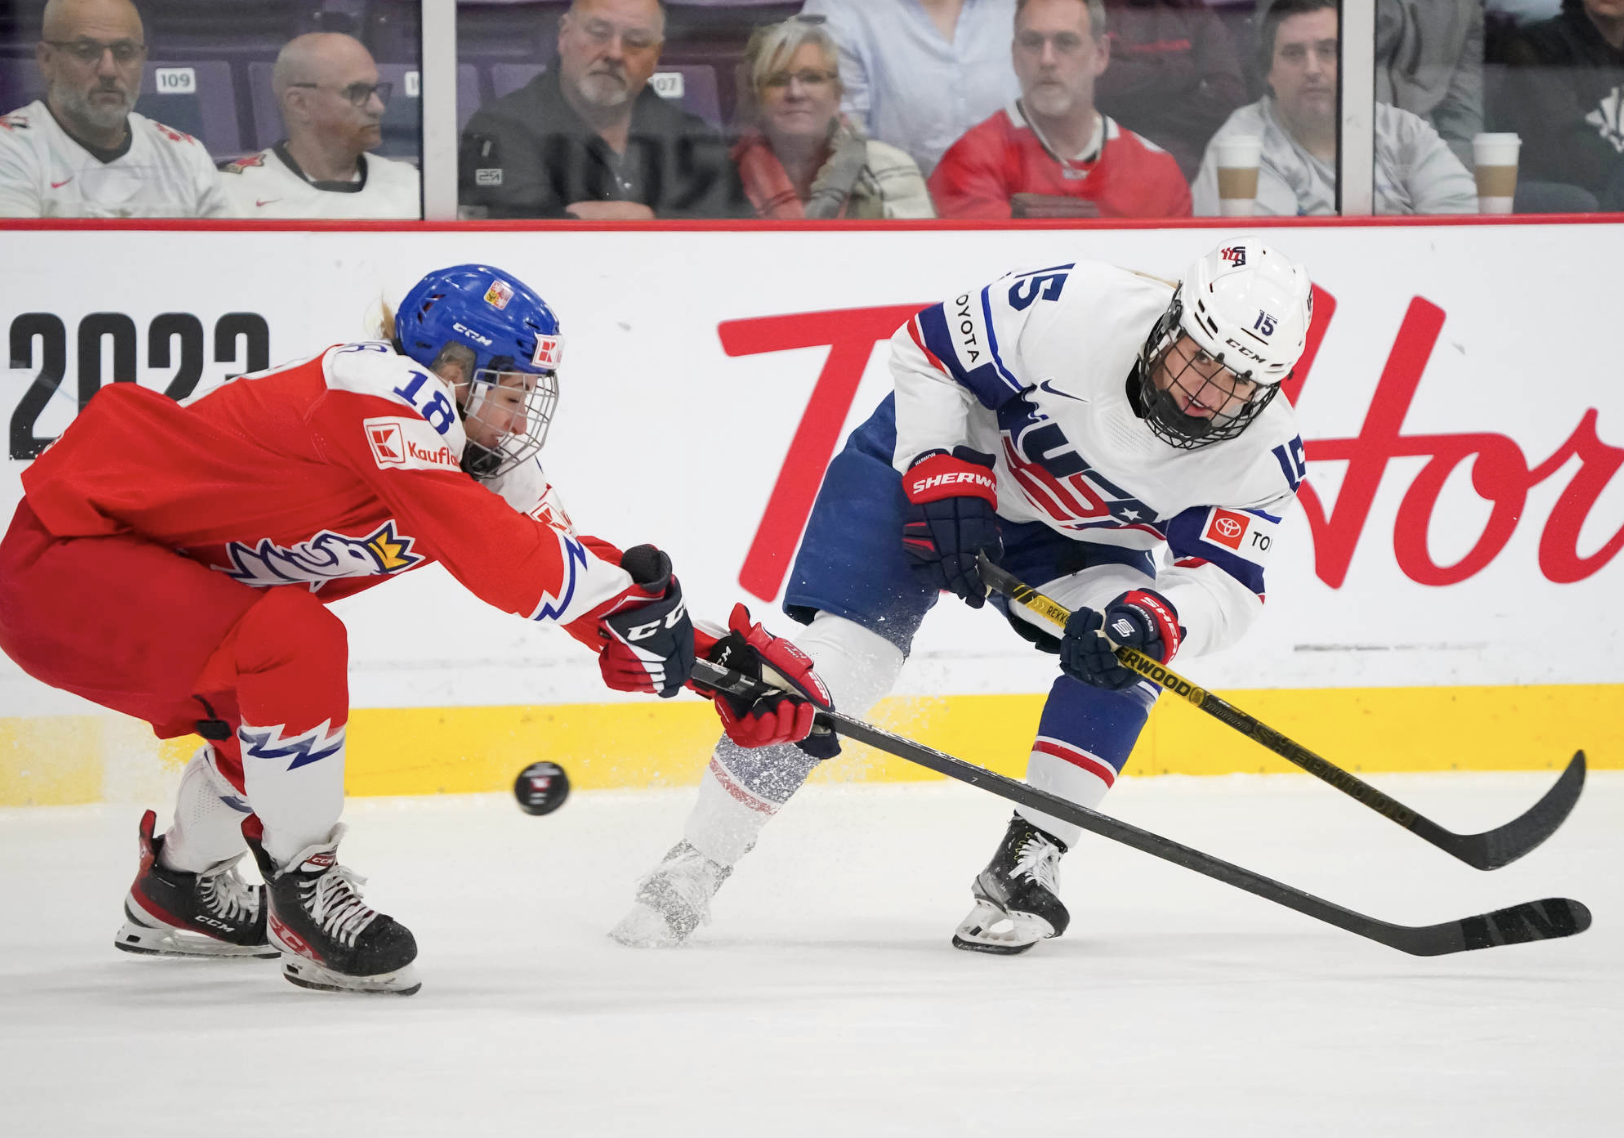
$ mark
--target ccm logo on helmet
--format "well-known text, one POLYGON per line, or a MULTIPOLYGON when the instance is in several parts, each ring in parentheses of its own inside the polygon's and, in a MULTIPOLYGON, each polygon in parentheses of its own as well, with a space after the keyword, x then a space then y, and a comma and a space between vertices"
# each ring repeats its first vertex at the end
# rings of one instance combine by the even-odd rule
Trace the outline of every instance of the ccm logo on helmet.
POLYGON ((1226 344, 1237 351, 1240 355, 1253 360, 1261 362, 1265 362, 1264 356, 1250 349, 1232 337, 1226 338, 1226 344))
POLYGON ((483 346, 488 347, 492 346, 493 341, 471 329, 459 322, 453 322, 453 329, 483 346))

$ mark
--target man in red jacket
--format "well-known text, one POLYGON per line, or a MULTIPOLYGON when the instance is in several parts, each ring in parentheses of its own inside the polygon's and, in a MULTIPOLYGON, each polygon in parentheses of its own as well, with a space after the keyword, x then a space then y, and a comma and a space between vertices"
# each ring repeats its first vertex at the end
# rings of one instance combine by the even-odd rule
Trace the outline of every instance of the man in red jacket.
POLYGON ((1190 215, 1190 193, 1176 161, 1166 152, 1095 110, 1094 83, 1110 62, 1103 0, 1018 0, 1012 58, 1022 94, 1016 102, 970 130, 947 151, 927 182, 941 217, 995 219, 1017 216, 1157 217, 1190 215))
POLYGON ((555 403, 562 341, 554 312, 517 278, 485 265, 463 265, 430 274, 410 290, 383 341, 335 345, 304 361, 238 379, 181 405, 131 382, 107 386, 23 475, 25 496, 0 547, 0 647, 34 678, 149 722, 162 739, 197 733, 208 741, 185 771, 171 829, 155 838, 151 810, 141 820, 141 864, 115 945, 130 951, 172 955, 280 955, 287 979, 306 988, 415 993, 413 934, 360 899, 355 876, 338 864, 348 694, 346 629, 325 605, 435 560, 482 600, 524 619, 554 621, 599 653, 603 679, 613 689, 675 695, 687 683, 696 654, 727 653, 729 665, 758 673, 763 661, 811 694, 717 705, 730 734, 746 746, 804 738, 816 703, 828 703, 806 657, 735 610, 728 633, 695 634, 668 556, 647 545, 627 551, 576 533, 536 459, 555 403), (249 888, 234 872, 246 837, 267 886, 249 888))

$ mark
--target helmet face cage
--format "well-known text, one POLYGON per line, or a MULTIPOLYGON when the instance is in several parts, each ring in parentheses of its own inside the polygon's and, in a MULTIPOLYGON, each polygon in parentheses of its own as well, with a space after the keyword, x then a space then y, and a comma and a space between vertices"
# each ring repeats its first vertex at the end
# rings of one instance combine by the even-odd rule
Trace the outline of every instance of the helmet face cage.
POLYGON ((1175 349, 1182 332, 1183 286, 1176 290, 1170 306, 1153 327, 1139 354, 1139 398, 1147 426, 1159 438, 1177 449, 1195 449, 1238 436, 1258 417, 1280 388, 1277 383, 1259 381, 1249 369, 1239 370, 1226 363, 1225 352, 1210 353, 1192 338, 1188 338, 1191 355, 1183 358, 1175 349), (1192 397, 1205 386, 1216 383, 1221 391, 1223 372, 1210 378, 1194 366, 1201 354, 1222 365, 1229 376, 1258 385, 1246 402, 1206 417, 1185 414, 1174 395, 1175 388, 1192 397), (1171 380, 1167 389, 1158 389, 1155 375, 1165 367, 1171 380))
POLYGON ((543 446, 558 399, 557 373, 518 371, 510 358, 491 361, 497 366, 475 370, 462 409, 466 438, 462 467, 468 473, 482 479, 496 478, 532 459, 543 446), (476 433, 498 440, 489 444, 475 440, 476 433))

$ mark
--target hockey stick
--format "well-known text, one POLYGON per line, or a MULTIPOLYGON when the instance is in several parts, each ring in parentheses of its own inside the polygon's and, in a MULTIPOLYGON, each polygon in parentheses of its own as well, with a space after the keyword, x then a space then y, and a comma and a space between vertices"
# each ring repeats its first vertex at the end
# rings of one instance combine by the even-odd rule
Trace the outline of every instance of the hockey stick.
MULTIPOLYGON (((1591 926, 1591 913, 1580 901, 1550 898, 1430 926, 1403 926, 1369 917, 1181 844, 834 711, 818 711, 817 722, 840 734, 1014 802, 1062 819, 1091 832, 1246 891, 1313 918, 1412 955, 1430 956, 1575 935, 1591 926)), ((700 684, 743 696, 756 696, 779 690, 701 659, 696 662, 692 677, 700 684)))
MULTIPOLYGON (((1517 860, 1545 841, 1566 819, 1581 795, 1587 769, 1583 750, 1577 752, 1553 787, 1525 813, 1498 828, 1477 834, 1460 835, 1442 827, 1208 691, 1202 689, 1150 657, 1130 647, 1118 646, 1115 653, 1122 664, 1191 704, 1449 854, 1479 870, 1494 870, 1517 860)), ((1063 629, 1071 612, 980 555, 981 577, 996 591, 1063 629)))

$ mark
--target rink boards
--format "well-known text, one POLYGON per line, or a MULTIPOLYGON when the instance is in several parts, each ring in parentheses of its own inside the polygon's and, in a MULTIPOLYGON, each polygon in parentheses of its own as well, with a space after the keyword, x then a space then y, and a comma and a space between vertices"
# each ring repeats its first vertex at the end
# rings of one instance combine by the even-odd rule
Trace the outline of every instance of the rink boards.
MULTIPOLYGON (((721 620, 737 598, 781 633, 794 628, 773 606, 827 458, 888 389, 884 342, 911 308, 979 286, 1012 267, 1051 267, 1093 257, 1172 278, 1198 253, 1232 235, 1216 229, 705 231, 699 229, 255 231, 17 229, 4 233, 7 270, 0 284, 11 355, 0 388, 12 415, 0 506, 9 517, 27 458, 62 430, 99 384, 126 377, 174 394, 363 335, 375 305, 438 264, 487 260, 532 283, 560 313, 566 339, 561 405, 543 457, 578 526, 626 546, 649 540, 671 551, 694 611, 721 620)), ((1314 353, 1295 390, 1310 487, 1280 533, 1264 618, 1239 648, 1178 663, 1182 671, 1342 765, 1363 771, 1558 767, 1580 746, 1597 766, 1624 766, 1624 619, 1618 598, 1624 529, 1624 385, 1605 331, 1616 323, 1608 266, 1624 252, 1619 225, 1276 226, 1267 238, 1308 265, 1319 289, 1314 353)), ((537 757, 564 762, 578 787, 680 785, 696 781, 717 727, 704 704, 616 698, 573 640, 487 609, 434 567, 335 607, 353 632, 349 789, 358 795, 495 790, 537 757)), ((968 758, 1018 772, 1054 665, 1016 640, 995 616, 944 603, 926 623, 898 692, 876 718, 968 758)), ((0 805, 135 797, 192 749, 45 688, 0 661, 0 805)), ((1291 768, 1188 706, 1159 706, 1129 771, 1202 774, 1291 768)), ((821 777, 896 779, 924 775, 867 753, 827 764, 821 777)))

